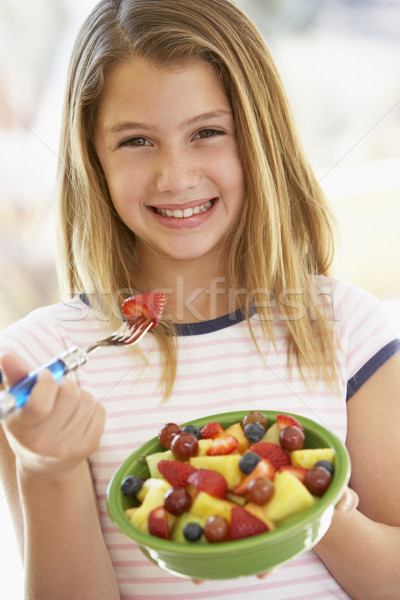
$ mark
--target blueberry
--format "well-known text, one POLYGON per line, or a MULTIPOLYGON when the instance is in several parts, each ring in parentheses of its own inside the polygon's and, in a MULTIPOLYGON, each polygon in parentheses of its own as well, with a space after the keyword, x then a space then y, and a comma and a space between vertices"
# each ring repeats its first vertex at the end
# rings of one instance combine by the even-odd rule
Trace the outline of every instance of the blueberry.
POLYGON ((122 482, 121 487, 121 491, 124 495, 128 496, 132 496, 137 494, 140 490, 142 488, 143 482, 140 478, 134 475, 132 475, 125 478, 122 482))
POLYGON ((332 476, 334 473, 334 468, 333 464, 326 460, 321 460, 316 463, 315 463, 314 467, 322 467, 326 469, 332 476))
POLYGON ((181 432, 194 434, 193 435, 199 440, 202 439, 201 433, 199 429, 196 426, 192 425, 187 425, 183 427, 182 426, 181 432))
POLYGON ((248 453, 243 455, 240 459, 239 464, 239 468, 242 473, 246 475, 250 474, 252 472, 256 465, 261 459, 259 455, 253 452, 248 453))
POLYGON ((255 423, 251 422, 244 426, 243 431, 246 437, 250 442, 255 443, 261 440, 265 434, 265 430, 263 426, 259 423, 255 423))
POLYGON ((192 522, 190 523, 186 523, 183 528, 183 534, 186 540, 190 542, 194 542, 198 541, 201 537, 203 533, 203 528, 197 523, 192 522))

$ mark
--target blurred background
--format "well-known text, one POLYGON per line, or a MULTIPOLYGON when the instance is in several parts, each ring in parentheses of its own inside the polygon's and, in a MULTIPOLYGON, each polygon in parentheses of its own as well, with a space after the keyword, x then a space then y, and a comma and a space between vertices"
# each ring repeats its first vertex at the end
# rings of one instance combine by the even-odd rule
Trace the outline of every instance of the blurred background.
MULTIPOLYGON (((284 82, 305 150, 328 197, 338 221, 337 254, 334 273, 370 291, 383 301, 400 335, 400 237, 398 233, 400 222, 400 0, 239 0, 240 4, 255 21, 266 38, 284 82)), ((97 1, 91 0, 0 0, 0 330, 35 308, 59 300, 55 268, 55 240, 53 216, 53 195, 64 84, 71 47, 79 26, 97 1)), ((6 507, 5 492, 0 489, 0 563, 5 566, 0 581, 0 598, 22 600, 22 574, 6 507)))

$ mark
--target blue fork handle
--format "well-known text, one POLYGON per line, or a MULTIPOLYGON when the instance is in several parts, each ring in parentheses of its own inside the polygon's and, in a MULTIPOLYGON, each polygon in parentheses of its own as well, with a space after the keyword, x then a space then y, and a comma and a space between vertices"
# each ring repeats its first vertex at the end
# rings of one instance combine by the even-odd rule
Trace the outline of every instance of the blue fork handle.
POLYGON ((87 355, 86 351, 78 347, 74 347, 59 357, 33 371, 20 381, 8 389, 0 392, 0 420, 26 403, 30 395, 31 391, 37 380, 38 374, 45 369, 50 370, 55 381, 59 381, 66 374, 84 364, 87 359, 87 355))

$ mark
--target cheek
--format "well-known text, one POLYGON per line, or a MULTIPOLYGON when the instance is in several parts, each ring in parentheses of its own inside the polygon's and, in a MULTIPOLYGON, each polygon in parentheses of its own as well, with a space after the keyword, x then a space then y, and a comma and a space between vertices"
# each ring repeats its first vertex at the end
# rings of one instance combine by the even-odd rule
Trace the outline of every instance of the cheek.
POLYGON ((233 155, 225 157, 225 160, 218 161, 215 167, 216 176, 219 178, 220 186, 231 194, 239 201, 240 198, 244 198, 245 190, 245 181, 244 172, 238 156, 231 156, 233 155))
POLYGON ((244 173, 237 148, 236 143, 232 142, 230 146, 226 148, 226 151, 220 154, 219 159, 215 161, 215 170, 219 172, 221 179, 225 179, 226 185, 237 186, 241 188, 244 187, 244 173))
POLYGON ((111 177, 107 177, 108 186, 111 198, 114 205, 118 212, 121 210, 132 209, 138 203, 143 191, 143 183, 139 177, 135 176, 133 170, 129 171, 129 170, 120 171, 116 170, 111 177))

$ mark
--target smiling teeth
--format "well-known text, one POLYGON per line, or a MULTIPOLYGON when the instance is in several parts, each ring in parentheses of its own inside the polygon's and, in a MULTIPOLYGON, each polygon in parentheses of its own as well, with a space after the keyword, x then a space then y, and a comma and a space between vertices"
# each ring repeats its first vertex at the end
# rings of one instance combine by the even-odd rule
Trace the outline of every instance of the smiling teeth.
POLYGON ((211 208, 212 204, 212 201, 208 201, 203 204, 199 206, 193 208, 177 209, 171 210, 169 209, 155 208, 155 212, 160 215, 164 217, 183 218, 191 217, 191 216, 207 212, 211 208))

